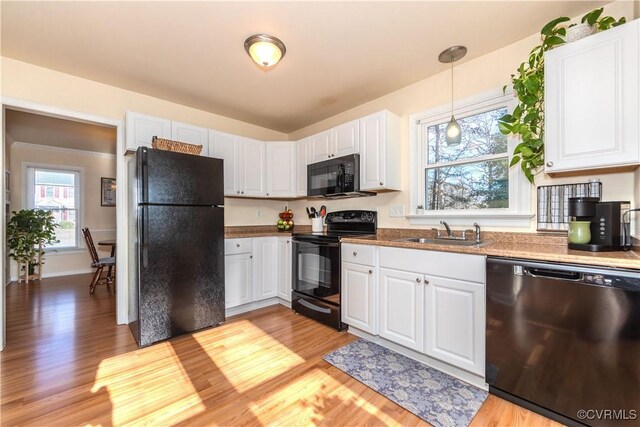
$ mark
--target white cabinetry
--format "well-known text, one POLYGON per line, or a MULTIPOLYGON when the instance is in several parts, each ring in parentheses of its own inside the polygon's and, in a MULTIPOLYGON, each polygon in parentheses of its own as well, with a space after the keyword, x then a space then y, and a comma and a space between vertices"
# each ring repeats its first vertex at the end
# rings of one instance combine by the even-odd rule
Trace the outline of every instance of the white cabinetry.
POLYGON ((399 129, 399 117, 389 111, 385 110, 359 119, 360 129, 359 133, 360 165, 360 182, 362 190, 374 190, 387 189, 400 190, 400 152, 399 129))
POLYGON ((310 161, 310 157, 311 146, 309 137, 301 140, 297 141, 296 146, 296 152, 297 156, 296 161, 296 197, 307 197, 307 166, 310 161))
POLYGON ((424 279, 426 296, 425 301, 425 353, 430 356, 484 377, 485 366, 484 347, 485 297, 483 284, 426 275, 424 279))
POLYGON ((291 237, 287 236, 278 238, 278 297, 288 302, 291 302, 292 282, 292 250, 291 237))
POLYGON ((183 123, 172 121, 171 124, 171 139, 174 140, 196 145, 201 145, 202 147, 201 155, 208 156, 208 129, 183 123))
POLYGON ((640 164, 640 77, 640 19, 554 49, 545 54, 545 171, 549 173, 636 165, 640 164))
POLYGON ((380 336, 394 342, 419 352, 423 352, 424 299, 423 274, 380 268, 380 336))
POLYGON ((224 163, 224 194, 228 196, 236 195, 240 194, 239 175, 238 177, 240 164, 239 159, 239 149, 236 136, 212 130, 209 130, 209 148, 208 152, 211 157, 223 159, 224 163))
POLYGON ((278 293, 278 237, 263 237, 254 239, 254 251, 256 254, 256 272, 254 284, 253 300, 258 301, 270 298, 276 297, 278 293))
POLYGON ((377 314, 377 287, 375 270, 374 266, 362 265, 356 264, 349 262, 343 262, 341 274, 342 280, 341 284, 342 316, 342 322, 359 329, 372 334, 377 334, 378 327, 377 314))
POLYGON ((240 194, 245 196, 260 197, 265 196, 265 142, 247 138, 239 138, 240 150, 241 156, 239 160, 241 181, 240 194))
POLYGON ((308 163, 314 163, 326 160, 330 158, 332 153, 331 134, 331 130, 328 130, 312 136, 308 138, 309 143, 311 148, 311 159, 308 163))
POLYGON ((266 142, 266 197, 294 197, 296 192, 296 186, 295 184, 297 171, 296 168, 296 144, 293 142, 266 142))
POLYGON ((331 140, 332 150, 331 157, 339 157, 360 152, 359 151, 359 120, 357 119, 331 129, 331 140))
POLYGON ((171 121, 164 119, 138 113, 128 111, 126 114, 126 120, 125 145, 126 151, 136 151, 138 147, 151 147, 151 143, 154 136, 169 139, 171 138, 171 121))
POLYGON ((225 240, 225 308, 230 308, 245 304, 250 303, 252 299, 253 273, 253 254, 252 243, 253 239, 247 238, 243 239, 229 239, 225 240))

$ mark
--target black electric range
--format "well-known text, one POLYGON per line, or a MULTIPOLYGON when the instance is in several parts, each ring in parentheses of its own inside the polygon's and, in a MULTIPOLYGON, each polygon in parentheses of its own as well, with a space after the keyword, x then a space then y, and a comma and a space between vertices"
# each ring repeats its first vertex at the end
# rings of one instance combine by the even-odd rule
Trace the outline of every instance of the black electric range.
POLYGON ((294 233, 292 237, 293 247, 293 254, 292 307, 297 313, 302 314, 340 330, 346 329, 346 325, 341 322, 340 300, 341 280, 341 260, 340 241, 342 237, 374 238, 377 230, 377 213, 373 211, 353 210, 328 213, 325 218, 326 231, 322 233, 294 233))

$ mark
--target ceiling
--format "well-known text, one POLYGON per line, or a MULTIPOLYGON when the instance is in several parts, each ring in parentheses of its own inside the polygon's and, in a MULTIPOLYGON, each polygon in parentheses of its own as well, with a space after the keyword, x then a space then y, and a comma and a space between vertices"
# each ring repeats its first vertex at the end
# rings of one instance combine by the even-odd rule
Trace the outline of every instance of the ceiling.
POLYGON ((454 44, 466 45, 469 52, 464 62, 536 33, 548 21, 558 16, 576 16, 607 2, 603 1, 443 1, 261 2, 218 1, 214 2, 122 2, 118 1, 98 2, 2 2, 2 55, 56 70, 179 103, 283 132, 289 133, 447 69, 437 58, 440 51, 454 44), (271 33, 285 42, 288 51, 281 63, 269 72, 260 71, 250 60, 243 48, 244 38, 259 32, 271 33))
POLYGON ((116 154, 116 128, 40 115, 21 111, 5 109, 5 130, 14 141, 42 145, 105 153, 116 154))

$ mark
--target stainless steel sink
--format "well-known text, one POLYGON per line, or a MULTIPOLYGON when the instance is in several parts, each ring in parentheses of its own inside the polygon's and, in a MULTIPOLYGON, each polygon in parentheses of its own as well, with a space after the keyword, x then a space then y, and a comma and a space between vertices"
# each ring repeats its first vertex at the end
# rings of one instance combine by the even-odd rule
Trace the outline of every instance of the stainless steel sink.
POLYGON ((398 239, 395 241, 404 242, 408 242, 428 244, 447 245, 459 246, 480 247, 485 246, 489 242, 484 242, 476 243, 475 240, 462 240, 446 239, 424 238, 419 238, 408 238, 398 239))

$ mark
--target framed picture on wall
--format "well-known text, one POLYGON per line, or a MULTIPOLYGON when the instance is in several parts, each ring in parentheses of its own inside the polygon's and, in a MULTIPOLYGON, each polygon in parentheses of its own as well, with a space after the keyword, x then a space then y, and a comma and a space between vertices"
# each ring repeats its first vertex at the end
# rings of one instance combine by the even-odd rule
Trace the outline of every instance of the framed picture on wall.
POLYGON ((101 206, 116 206, 116 182, 115 178, 109 178, 101 177, 101 206))

